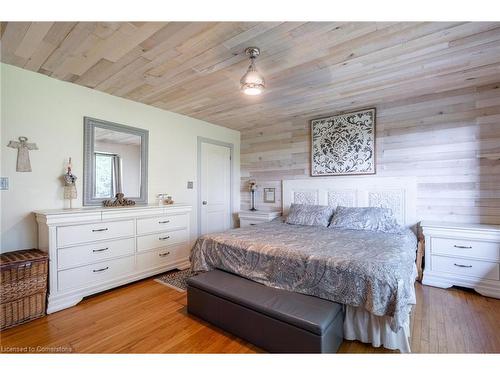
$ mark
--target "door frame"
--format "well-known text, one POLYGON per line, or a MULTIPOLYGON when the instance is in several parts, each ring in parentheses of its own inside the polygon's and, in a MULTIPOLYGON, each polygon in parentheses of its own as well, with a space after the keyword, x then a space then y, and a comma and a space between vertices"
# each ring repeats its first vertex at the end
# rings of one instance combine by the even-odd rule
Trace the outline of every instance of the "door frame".
POLYGON ((234 144, 225 142, 199 136, 197 138, 197 207, 197 232, 198 238, 201 234, 201 214, 202 210, 201 185, 201 151, 202 143, 206 143, 229 148, 230 150, 230 203, 229 207, 230 211, 229 213, 230 217, 230 227, 232 228, 234 224, 233 215, 233 190, 234 186, 233 175, 234 151, 234 144))

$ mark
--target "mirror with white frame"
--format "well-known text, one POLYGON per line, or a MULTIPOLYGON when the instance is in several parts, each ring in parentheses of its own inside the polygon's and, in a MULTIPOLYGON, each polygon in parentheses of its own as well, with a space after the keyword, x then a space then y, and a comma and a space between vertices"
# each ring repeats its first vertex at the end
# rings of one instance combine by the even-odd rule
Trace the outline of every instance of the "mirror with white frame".
POLYGON ((126 198, 133 200, 138 204, 147 204, 147 178, 148 134, 147 130, 132 127, 92 118, 84 117, 84 206, 91 206, 102 205, 104 200, 113 199, 117 193, 123 193, 126 198))

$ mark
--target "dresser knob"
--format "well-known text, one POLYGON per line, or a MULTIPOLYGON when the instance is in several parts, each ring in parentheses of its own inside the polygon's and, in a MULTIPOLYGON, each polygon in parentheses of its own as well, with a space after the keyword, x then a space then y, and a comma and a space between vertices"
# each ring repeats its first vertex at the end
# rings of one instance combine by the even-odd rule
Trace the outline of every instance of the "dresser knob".
POLYGON ((109 229, 107 228, 102 228, 100 229, 93 229, 92 232, 99 232, 106 231, 109 229))
POLYGON ((108 247, 104 248, 98 249, 93 250, 94 253, 101 252, 105 251, 109 249, 108 247))
POLYGON ((160 221, 157 223, 161 224, 165 224, 171 222, 168 220, 164 220, 166 221, 160 221))
POLYGON ((159 240, 166 240, 170 238, 170 236, 165 236, 167 237, 159 237, 159 240))
POLYGON ((165 252, 167 253, 162 253, 158 255, 161 257, 165 257, 169 255, 171 253, 169 252, 165 252))
POLYGON ((455 266, 463 268, 472 268, 472 265, 468 265, 458 264, 454 263, 455 266))
POLYGON ((466 249, 472 249, 472 246, 466 246, 458 245, 454 245, 455 248, 466 249))
POLYGON ((109 266, 107 267, 95 270, 92 271, 95 273, 102 272, 107 270, 108 268, 109 270, 109 266))

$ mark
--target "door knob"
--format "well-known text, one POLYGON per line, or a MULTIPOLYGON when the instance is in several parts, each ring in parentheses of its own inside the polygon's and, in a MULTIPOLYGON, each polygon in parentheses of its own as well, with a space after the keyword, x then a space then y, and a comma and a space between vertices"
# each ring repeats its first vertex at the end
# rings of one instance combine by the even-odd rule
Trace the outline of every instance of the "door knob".
POLYGON ((202 201, 203 206, 204 205, 207 205, 207 201, 202 201))

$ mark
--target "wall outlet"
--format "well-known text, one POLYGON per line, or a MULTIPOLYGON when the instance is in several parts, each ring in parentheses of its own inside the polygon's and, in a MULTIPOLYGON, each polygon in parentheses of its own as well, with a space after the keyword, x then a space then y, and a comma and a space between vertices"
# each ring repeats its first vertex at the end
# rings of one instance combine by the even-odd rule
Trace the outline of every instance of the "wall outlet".
POLYGON ((193 181, 188 181, 187 184, 187 189, 193 189, 194 184, 193 181))
POLYGON ((0 177, 0 190, 8 190, 9 188, 9 181, 8 177, 0 177))

